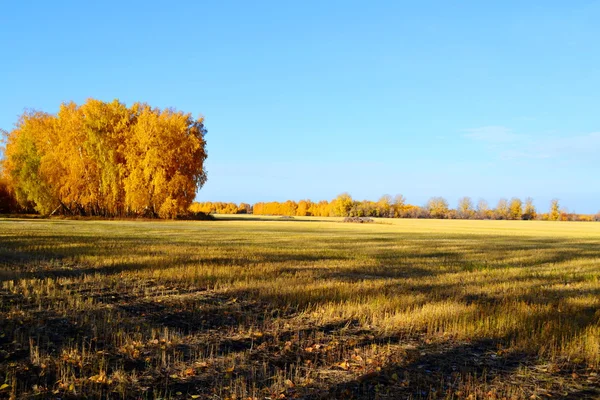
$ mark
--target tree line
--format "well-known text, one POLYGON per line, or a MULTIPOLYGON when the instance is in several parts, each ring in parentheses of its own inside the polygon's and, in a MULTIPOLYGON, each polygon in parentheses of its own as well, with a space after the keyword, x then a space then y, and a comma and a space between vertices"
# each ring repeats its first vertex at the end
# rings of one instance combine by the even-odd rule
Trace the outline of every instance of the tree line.
POLYGON ((187 209, 193 214, 199 213, 210 214, 250 214, 252 211, 252 205, 245 203, 241 203, 238 205, 234 203, 216 202, 195 202, 187 209))
POLYGON ((204 164, 206 157, 204 120, 170 108, 162 109, 152 107, 144 103, 136 103, 129 107, 118 101, 108 102, 90 99, 83 104, 63 103, 56 115, 38 111, 26 111, 20 116, 14 130, 4 133, 5 149, 1 165, 0 194, 0 211, 34 210, 41 214, 64 213, 78 215, 113 217, 132 216, 146 216, 170 218, 187 212, 198 190, 207 180, 204 164))
POLYGON ((3 158, 0 163, 0 213, 35 212, 46 215, 56 213, 90 216, 119 217, 141 216, 171 218, 187 214, 227 214, 250 213, 259 215, 412 218, 544 220, 600 220, 600 213, 594 216, 570 213, 560 207, 558 200, 553 200, 548 213, 538 213, 532 199, 502 199, 492 208, 484 199, 474 203, 470 197, 461 197, 455 209, 442 197, 432 197, 424 206, 410 205, 402 195, 393 196, 385 195, 376 201, 356 201, 346 192, 329 201, 297 201, 248 203, 192 202, 207 178, 204 163, 207 156, 206 149, 204 120, 170 108, 158 109, 143 103, 136 103, 129 107, 117 100, 110 102, 89 99, 84 104, 62 103, 56 115, 38 111, 25 111, 12 131, 3 133, 5 145, 3 158))
POLYGON ((356 201, 346 192, 329 201, 324 200, 317 202, 309 200, 277 202, 258 202, 251 206, 243 202, 238 206, 234 203, 213 203, 209 202, 193 203, 190 209, 207 213, 232 214, 251 213, 257 215, 349 217, 421 218, 456 219, 529 220, 578 221, 600 221, 600 212, 595 215, 590 215, 571 213, 561 207, 557 199, 552 200, 548 212, 543 213, 538 211, 530 197, 524 200, 515 197, 509 200, 504 198, 499 200, 495 207, 490 207, 487 201, 481 199, 476 203, 469 197, 464 197, 459 200, 456 208, 451 208, 447 200, 442 197, 432 197, 422 206, 408 204, 404 196, 400 195, 393 197, 389 195, 384 195, 377 201, 364 200, 356 201))

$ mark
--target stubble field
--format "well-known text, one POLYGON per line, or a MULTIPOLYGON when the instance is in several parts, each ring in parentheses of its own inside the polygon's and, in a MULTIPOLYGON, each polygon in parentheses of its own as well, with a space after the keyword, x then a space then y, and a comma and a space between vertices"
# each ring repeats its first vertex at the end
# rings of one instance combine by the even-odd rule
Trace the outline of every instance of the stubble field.
POLYGON ((373 224, 346 224, 334 219, 300 218, 295 219, 222 217, 216 221, 142 221, 0 220, 0 398, 246 399, 417 398, 479 399, 600 398, 600 224, 532 221, 475 221, 381 220, 373 224))

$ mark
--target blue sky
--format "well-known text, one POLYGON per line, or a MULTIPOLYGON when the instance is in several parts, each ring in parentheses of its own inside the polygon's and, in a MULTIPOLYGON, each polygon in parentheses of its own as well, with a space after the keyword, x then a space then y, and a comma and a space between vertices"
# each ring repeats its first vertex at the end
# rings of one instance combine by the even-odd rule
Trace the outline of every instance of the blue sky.
POLYGON ((139 100, 161 107, 172 107, 206 117, 209 181, 198 193, 197 200, 248 202, 293 199, 331 199, 341 192, 348 192, 356 199, 376 199, 385 194, 404 194, 410 203, 423 205, 430 196, 445 196, 454 207, 459 197, 486 198, 492 206, 502 197, 533 197, 538 208, 545 210, 554 196, 571 211, 592 213, 600 210, 600 157, 600 54, 598 50, 600 1, 474 1, 454 2, 438 1, 217 2, 15 1, 0 2, 0 128, 10 130, 25 107, 55 112, 62 101, 84 102, 87 97, 131 103, 139 100))

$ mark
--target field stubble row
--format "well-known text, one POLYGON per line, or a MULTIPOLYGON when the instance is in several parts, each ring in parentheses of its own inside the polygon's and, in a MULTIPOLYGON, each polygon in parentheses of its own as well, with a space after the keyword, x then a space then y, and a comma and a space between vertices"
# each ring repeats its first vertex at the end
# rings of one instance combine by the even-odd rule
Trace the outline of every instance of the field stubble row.
POLYGON ((381 220, 374 224, 349 224, 306 218, 282 221, 268 218, 229 218, 211 222, 22 220, 0 220, 0 330, 0 397, 179 398, 531 398, 546 396, 580 398, 599 396, 600 332, 600 224, 521 221, 469 221, 381 220))

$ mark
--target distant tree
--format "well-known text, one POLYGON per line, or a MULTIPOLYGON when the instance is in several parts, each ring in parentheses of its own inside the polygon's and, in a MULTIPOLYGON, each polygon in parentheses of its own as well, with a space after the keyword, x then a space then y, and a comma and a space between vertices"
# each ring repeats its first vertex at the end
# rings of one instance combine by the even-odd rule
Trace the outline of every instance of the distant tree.
POLYGON ((488 202, 484 199, 479 199, 477 206, 477 217, 481 219, 485 219, 489 218, 489 207, 488 202))
POLYGON ((429 218, 430 216, 428 209, 426 207, 422 207, 408 204, 404 206, 401 217, 404 218, 429 218))
POLYGON ((460 218, 457 211, 454 209, 448 209, 448 210, 445 215, 445 218, 450 219, 458 219, 460 218))
POLYGON ((362 201, 356 201, 352 203, 352 207, 349 213, 349 216, 368 217, 377 217, 382 215, 382 212, 380 208, 381 205, 372 201, 364 200, 362 201))
POLYGON ((287 200, 287 201, 281 204, 280 214, 283 215, 289 216, 293 216, 297 215, 297 211, 298 205, 295 201, 289 200, 287 200))
POLYGON ((237 208, 237 213, 240 214, 250 214, 252 211, 252 206, 251 208, 250 204, 244 203, 240 203, 238 207, 237 208))
POLYGON ((377 212, 378 216, 383 217, 393 217, 394 213, 393 204, 393 200, 390 194, 385 194, 378 200, 377 205, 377 212))
POLYGON ((296 213, 297 216, 305 216, 310 215, 309 209, 310 207, 310 200, 303 200, 299 201, 297 206, 296 213))
POLYGON ((558 199, 553 199, 551 202, 550 208, 549 217, 548 219, 552 221, 557 221, 560 219, 561 213, 560 207, 558 199))
POLYGON ((600 211, 597 213, 593 216, 593 221, 600 222, 600 211))
POLYGON ((536 209, 533 203, 533 199, 530 197, 528 197, 525 202, 524 213, 523 211, 522 219, 527 220, 533 220, 537 218, 537 214, 536 209))
POLYGON ((401 194, 398 194, 394 197, 392 205, 394 212, 394 217, 402 217, 403 214, 406 206, 406 201, 405 197, 401 194))
POLYGON ((561 207, 560 210, 560 215, 559 220, 562 221, 571 221, 575 220, 573 218, 575 214, 568 212, 570 211, 566 208, 561 207))
POLYGON ((356 216, 360 217, 368 215, 366 209, 367 203, 366 199, 365 201, 357 201, 353 202, 352 206, 349 212, 350 217, 351 216, 356 216))
POLYGON ((457 210, 457 214, 458 218, 467 219, 473 218, 474 214, 473 203, 470 197, 461 197, 463 198, 459 199, 457 210))
POLYGON ((509 209, 509 218, 513 220, 519 220, 522 218, 523 212, 522 202, 519 198, 513 197, 510 202, 509 209))
POLYGON ((561 212, 560 220, 563 221, 576 221, 580 220, 580 216, 575 212, 569 212, 568 209, 562 209, 561 212))
POLYGON ((498 202, 498 203, 495 210, 494 215, 496 219, 508 219, 510 215, 510 210, 508 202, 505 198, 501 198, 498 202))
POLYGON ((351 196, 347 193, 342 193, 333 200, 331 204, 331 210, 332 216, 342 217, 349 216, 354 202, 351 196))
POLYGON ((308 211, 312 216, 329 216, 331 212, 330 211, 330 204, 327 200, 322 200, 317 203, 315 203, 311 202, 308 211))
POLYGON ((433 197, 429 199, 426 207, 429 213, 432 218, 446 218, 449 210, 448 201, 442 197, 433 197))

